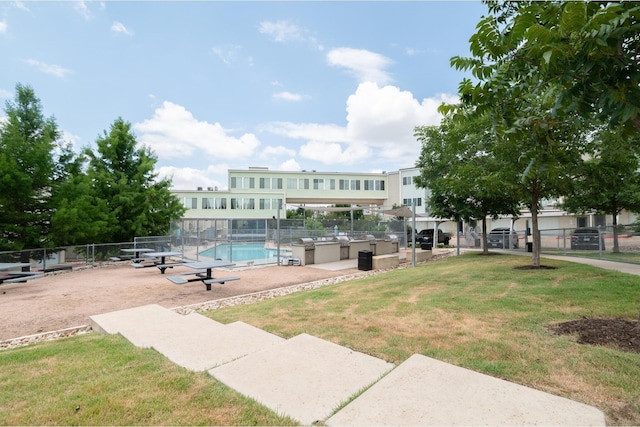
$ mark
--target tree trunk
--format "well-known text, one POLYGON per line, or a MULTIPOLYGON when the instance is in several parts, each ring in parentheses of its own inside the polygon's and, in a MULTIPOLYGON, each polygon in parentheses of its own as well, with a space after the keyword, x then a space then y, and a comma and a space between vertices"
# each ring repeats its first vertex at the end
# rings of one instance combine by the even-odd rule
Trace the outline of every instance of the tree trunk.
POLYGON ((532 197, 530 209, 532 222, 532 241, 533 245, 532 256, 532 267, 540 267, 540 263, 541 241, 538 224, 538 204, 539 200, 538 193, 536 189, 532 190, 532 197))
POLYGON ((484 215, 482 221, 482 241, 483 253, 484 255, 488 255, 489 251, 488 252, 487 237, 487 226, 486 215, 484 215))
POLYGON ((620 253, 618 238, 618 230, 617 213, 614 212, 612 215, 613 219, 613 253, 620 253))

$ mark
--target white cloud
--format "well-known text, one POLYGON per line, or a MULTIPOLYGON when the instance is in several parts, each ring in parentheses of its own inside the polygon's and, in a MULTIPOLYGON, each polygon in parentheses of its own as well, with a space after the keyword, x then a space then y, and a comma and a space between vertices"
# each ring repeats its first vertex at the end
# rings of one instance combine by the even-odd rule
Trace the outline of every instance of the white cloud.
POLYGON ((301 101, 303 98, 303 96, 299 94, 295 94, 287 91, 284 91, 273 94, 273 99, 278 100, 293 102, 301 101))
POLYGON ((52 75, 59 78, 64 78, 68 74, 72 72, 72 71, 61 66, 53 64, 49 64, 33 59, 25 59, 24 62, 39 69, 43 73, 52 75))
POLYGON ((4 89, 0 89, 0 99, 8 99, 12 97, 13 96, 12 92, 9 91, 4 89))
MULTIPOLYGON (((159 179, 169 178, 172 182, 171 188, 179 190, 196 190, 198 187, 207 188, 211 187, 216 188, 221 191, 224 189, 219 180, 212 177, 208 171, 191 168, 179 168, 171 166, 164 166, 155 170, 159 179)), ((225 177, 226 175, 226 168, 225 170, 225 177)))
POLYGON ((259 24, 258 29, 259 32, 268 36, 272 40, 276 42, 291 42, 289 41, 305 42, 311 47, 320 51, 324 51, 324 46, 313 36, 309 35, 309 31, 300 27, 295 24, 285 20, 275 21, 264 21, 259 24))
POLYGON ((62 129, 62 133, 61 138, 65 143, 70 143, 74 152, 78 153, 80 152, 82 148, 81 143, 81 137, 70 132, 62 129))
POLYGON ((321 162, 325 164, 331 165, 335 164, 348 165, 357 163, 368 158, 373 154, 370 148, 363 144, 344 145, 337 143, 331 143, 319 141, 311 141, 300 147, 300 156, 307 159, 321 162))
POLYGON ((278 146, 276 147, 272 146, 267 146, 262 152, 262 157, 277 156, 287 156, 291 157, 295 155, 295 150, 293 150, 283 146, 278 146))
POLYGON ((30 12, 30 9, 21 1, 14 1, 13 3, 14 7, 27 12, 30 12))
POLYGON ((271 39, 277 42, 284 42, 294 40, 303 40, 304 38, 302 30, 297 26, 287 21, 278 21, 276 22, 264 21, 259 24, 258 30, 261 34, 265 34, 271 37, 271 39))
POLYGON ((457 101, 457 96, 443 94, 418 101, 411 92, 401 90, 394 86, 382 86, 369 82, 360 84, 355 92, 347 100, 346 126, 328 125, 309 123, 298 124, 287 122, 274 122, 263 125, 262 130, 288 138, 306 140, 299 148, 300 157, 332 165, 336 164, 349 165, 364 162, 387 162, 390 166, 382 166, 386 170, 392 170, 396 167, 406 167, 414 164, 419 155, 420 145, 414 136, 414 128, 418 126, 439 124, 441 116, 437 111, 442 102, 453 103, 457 101))
POLYGON ((280 164, 279 168, 278 166, 278 170, 285 171, 300 171, 301 169, 300 165, 294 160, 296 159, 290 159, 280 164))
POLYGON ((133 127, 139 135, 139 141, 153 150, 160 156, 165 156, 169 158, 184 158, 194 155, 201 159, 211 155, 212 161, 223 159, 241 159, 253 156, 259 142, 255 135, 247 132, 239 137, 230 135, 231 131, 222 127, 218 122, 213 124, 195 119, 192 114, 183 107, 165 100, 160 108, 156 109, 152 118, 140 123, 136 123, 133 127))
POLYGON ((393 64, 392 60, 384 56, 367 50, 348 48, 337 48, 327 52, 327 61, 331 66, 345 68, 353 75, 357 78, 358 82, 374 82, 382 85, 394 81, 385 69, 389 66, 393 64))
POLYGON ((8 25, 6 21, 7 20, 2 20, 4 21, 0 21, 0 34, 6 34, 8 29, 8 25))
POLYGON ((307 123, 297 124, 289 122, 272 122, 261 126, 261 130, 269 132, 274 134, 296 139, 300 139, 319 140, 327 142, 342 142, 346 141, 347 135, 345 128, 337 125, 326 125, 311 123, 307 123))
POLYGON ((221 61, 227 65, 229 65, 236 62, 238 52, 243 48, 239 45, 232 45, 228 44, 226 45, 213 47, 212 51, 215 55, 219 57, 221 61))
POLYGON ((128 36, 132 36, 133 34, 134 33, 127 29, 125 25, 120 22, 116 21, 114 21, 111 27, 111 31, 117 33, 123 34, 128 36))
POLYGON ((89 20, 93 18, 93 15, 89 9, 86 2, 84 1, 75 1, 74 4, 74 10, 84 17, 86 19, 84 20, 89 20))

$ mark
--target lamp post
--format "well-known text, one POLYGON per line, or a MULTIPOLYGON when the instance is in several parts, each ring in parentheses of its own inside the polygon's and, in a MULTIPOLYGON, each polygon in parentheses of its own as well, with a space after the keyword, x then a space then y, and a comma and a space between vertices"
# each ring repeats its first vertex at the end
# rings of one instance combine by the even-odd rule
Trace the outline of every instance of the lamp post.
POLYGON ((416 222, 415 205, 415 199, 411 199, 412 223, 412 267, 416 267, 416 251, 415 244, 416 246, 415 235, 416 222))
POLYGON ((277 234, 276 238, 277 244, 277 265, 281 265, 280 250, 280 212, 282 203, 282 199, 278 199, 277 207, 277 211, 276 230, 277 234))

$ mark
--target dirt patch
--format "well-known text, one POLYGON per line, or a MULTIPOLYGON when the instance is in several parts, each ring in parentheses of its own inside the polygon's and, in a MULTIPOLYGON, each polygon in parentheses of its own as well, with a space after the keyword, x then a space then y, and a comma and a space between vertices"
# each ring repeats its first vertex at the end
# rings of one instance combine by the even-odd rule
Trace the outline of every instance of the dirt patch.
POLYGON ((168 275, 178 275, 189 270, 181 267, 167 270, 163 275, 156 267, 137 269, 126 263, 116 263, 109 265, 78 270, 61 272, 27 282, 0 285, 0 341, 35 334, 89 324, 89 316, 149 304, 158 304, 168 309, 288 286, 358 273, 357 268, 334 271, 302 266, 276 266, 254 267, 229 271, 215 269, 215 276, 239 276, 240 280, 223 284, 214 284, 209 292, 201 282, 193 282, 178 286, 167 279, 168 275))
POLYGON ((577 342, 581 344, 599 345, 622 350, 640 353, 640 331, 637 321, 631 320, 612 318, 583 318, 581 319, 565 322, 550 326, 549 329, 559 335, 578 335, 577 342))

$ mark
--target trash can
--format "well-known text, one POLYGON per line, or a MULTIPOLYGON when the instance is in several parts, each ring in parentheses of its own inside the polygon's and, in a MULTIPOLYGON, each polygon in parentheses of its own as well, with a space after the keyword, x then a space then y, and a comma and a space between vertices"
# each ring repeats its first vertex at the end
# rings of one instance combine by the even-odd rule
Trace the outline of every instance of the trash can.
POLYGON ((533 250, 533 242, 527 242, 526 244, 527 248, 527 252, 531 252, 532 254, 533 250))
POLYGON ((373 252, 369 250, 362 250, 358 252, 358 270, 368 271, 372 270, 373 259, 373 252))

